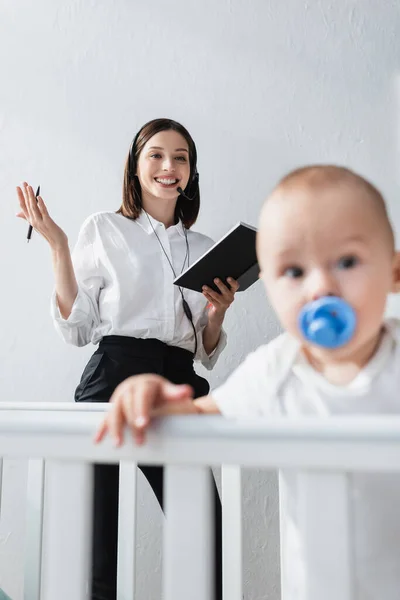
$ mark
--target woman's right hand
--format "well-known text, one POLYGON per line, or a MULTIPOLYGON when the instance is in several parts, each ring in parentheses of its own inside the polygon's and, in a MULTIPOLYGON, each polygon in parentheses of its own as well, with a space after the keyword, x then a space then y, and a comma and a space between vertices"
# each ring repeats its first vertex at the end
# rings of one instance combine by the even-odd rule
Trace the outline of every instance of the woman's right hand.
POLYGON ((68 239, 65 233, 51 218, 41 196, 36 199, 33 188, 25 182, 21 186, 16 188, 20 206, 22 211, 17 213, 17 217, 24 219, 39 233, 44 237, 53 250, 60 249, 68 245, 68 239))

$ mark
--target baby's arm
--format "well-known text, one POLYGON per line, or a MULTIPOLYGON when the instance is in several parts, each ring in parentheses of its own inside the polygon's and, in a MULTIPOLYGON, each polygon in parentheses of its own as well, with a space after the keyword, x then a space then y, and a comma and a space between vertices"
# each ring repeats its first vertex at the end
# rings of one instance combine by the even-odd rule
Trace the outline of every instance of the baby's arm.
POLYGON ((255 417, 274 413, 275 390, 274 383, 290 358, 292 343, 284 336, 278 336, 274 341, 250 354, 242 364, 237 368, 223 385, 213 391, 213 395, 208 395, 193 401, 193 389, 188 385, 174 385, 161 376, 150 374, 139 375, 128 378, 117 387, 110 400, 111 406, 96 434, 95 441, 100 442, 108 431, 117 445, 121 445, 123 440, 123 430, 127 424, 130 428, 137 444, 143 444, 146 431, 153 417, 176 414, 222 414, 228 418, 255 417))
POLYGON ((144 441, 146 431, 153 417, 177 414, 220 414, 216 404, 211 396, 205 396, 193 401, 193 389, 188 385, 175 385, 159 375, 146 374, 131 377, 127 379, 118 386, 110 399, 111 407, 104 419, 97 432, 95 438, 96 443, 101 441, 107 432, 113 437, 117 446, 121 445, 123 441, 123 431, 126 424, 130 427, 136 443, 141 445, 144 441))

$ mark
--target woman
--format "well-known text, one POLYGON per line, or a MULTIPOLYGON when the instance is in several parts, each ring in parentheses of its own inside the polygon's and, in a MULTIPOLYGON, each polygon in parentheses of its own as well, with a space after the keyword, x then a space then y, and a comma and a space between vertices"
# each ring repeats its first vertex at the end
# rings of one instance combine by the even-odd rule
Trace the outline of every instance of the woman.
MULTIPOLYGON (((49 242, 52 252, 55 281, 52 309, 56 327, 66 342, 82 347, 90 342, 99 346, 87 364, 75 393, 75 401, 107 402, 118 384, 131 375, 143 373, 158 373, 176 383, 191 384, 197 397, 208 393, 208 382, 196 375, 193 366, 194 358, 211 370, 227 342, 222 326, 226 311, 233 301, 238 285, 233 279, 229 281, 230 288, 216 280, 220 293, 204 287, 203 294, 173 286, 173 279, 205 252, 213 243, 211 239, 190 229, 197 219, 200 205, 196 147, 188 131, 177 122, 166 119, 156 119, 143 126, 132 142, 125 168, 122 204, 118 211, 97 213, 88 218, 82 226, 72 259, 69 249, 67 235, 52 221, 41 196, 36 201, 32 187, 25 183, 17 189, 21 210, 18 216, 24 218, 49 242)), ((116 589, 118 490, 119 468, 114 465, 95 465, 92 600, 116 600, 116 589)), ((216 599, 221 598, 221 509, 216 491, 216 599)), ((141 465, 141 468, 163 508, 163 467, 141 465)))

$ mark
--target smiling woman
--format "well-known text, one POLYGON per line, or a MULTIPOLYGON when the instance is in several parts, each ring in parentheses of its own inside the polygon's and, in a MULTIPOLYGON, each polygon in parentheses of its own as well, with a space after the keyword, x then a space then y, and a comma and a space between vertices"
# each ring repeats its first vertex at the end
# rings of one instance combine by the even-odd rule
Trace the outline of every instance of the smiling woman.
MULTIPOLYGON (((25 183, 17 189, 21 210, 19 216, 27 220, 50 244, 56 283, 52 303, 52 312, 56 328, 66 342, 80 347, 92 342, 98 346, 84 370, 74 395, 77 402, 108 402, 116 387, 129 376, 145 373, 161 375, 191 391, 193 398, 205 395, 209 388, 207 381, 195 374, 193 362, 198 359, 208 370, 212 368, 227 342, 222 326, 226 311, 232 303, 239 284, 231 279, 229 288, 221 282, 217 284, 221 294, 209 289, 201 293, 173 286, 173 279, 211 247, 213 240, 190 229, 199 214, 200 198, 196 146, 188 131, 178 122, 167 119, 156 119, 144 125, 133 139, 126 162, 121 207, 117 210, 91 215, 82 226, 76 246, 71 256, 66 234, 51 218, 41 196, 35 197, 32 187, 25 183)), ((93 569, 92 600, 116 600, 116 588, 119 469, 113 465, 95 465, 94 485, 93 569)), ((215 600, 221 599, 221 512, 218 494, 214 485, 216 525, 215 529, 216 563, 215 600)), ((163 508, 163 467, 140 465, 159 502, 163 508)))
POLYGON ((142 127, 132 142, 126 163, 125 169, 122 205, 118 212, 128 217, 138 218, 143 208, 155 217, 151 210, 161 214, 165 209, 165 202, 173 203, 172 226, 179 218, 188 230, 196 221, 200 206, 200 197, 197 167, 197 153, 195 144, 188 131, 180 124, 175 121, 167 119, 155 119, 142 127), (164 200, 163 205, 156 201, 157 197, 164 200), (184 191, 184 195, 178 193, 178 187, 184 191), (191 198, 189 203, 186 198, 191 198))

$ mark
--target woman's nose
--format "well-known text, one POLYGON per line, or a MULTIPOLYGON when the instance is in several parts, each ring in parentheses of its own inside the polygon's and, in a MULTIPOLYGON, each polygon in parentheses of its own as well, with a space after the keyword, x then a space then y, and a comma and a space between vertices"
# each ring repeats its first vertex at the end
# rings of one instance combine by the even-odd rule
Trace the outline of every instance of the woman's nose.
POLYGON ((173 161, 170 159, 166 158, 163 163, 163 170, 166 171, 175 171, 175 167, 173 161))

